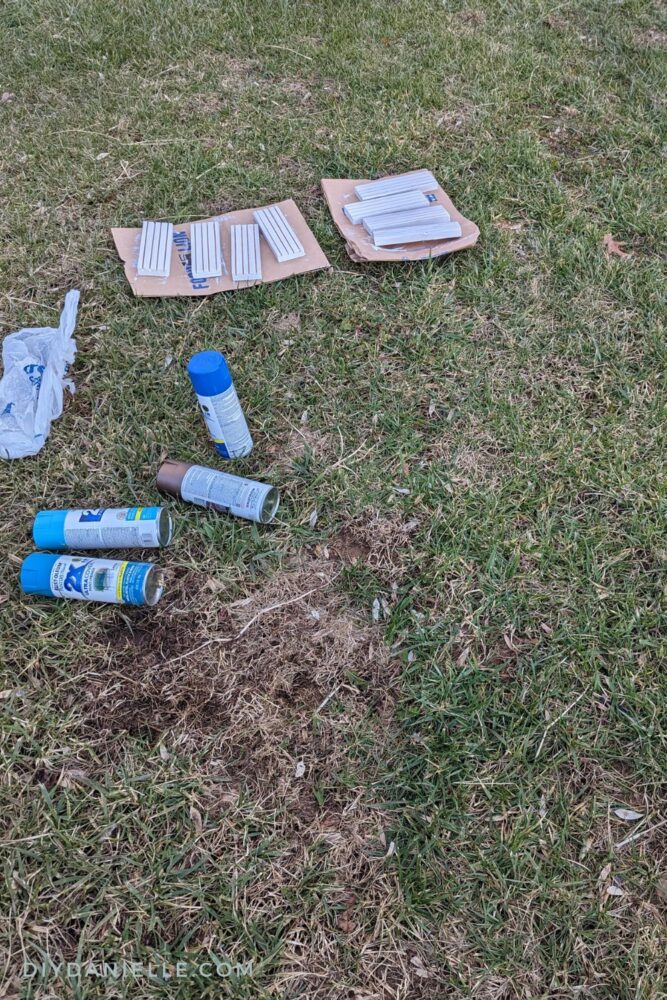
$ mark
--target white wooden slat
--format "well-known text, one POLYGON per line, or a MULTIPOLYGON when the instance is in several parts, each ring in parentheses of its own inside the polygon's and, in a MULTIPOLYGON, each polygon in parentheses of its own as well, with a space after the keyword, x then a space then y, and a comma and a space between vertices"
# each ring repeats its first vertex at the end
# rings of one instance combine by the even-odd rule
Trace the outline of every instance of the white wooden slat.
POLYGON ((295 232, 282 211, 277 205, 273 205, 253 211, 253 216, 275 257, 280 263, 305 256, 305 251, 295 232))
POLYGON ((231 236, 232 258, 231 263, 233 281, 259 281, 262 277, 259 238, 259 227, 255 224, 247 225, 231 225, 231 236))
POLYGON ((454 238, 461 237, 461 228, 458 222, 445 222, 420 226, 381 230, 373 234, 373 243, 379 247, 454 238))
POLYGON ((369 234, 384 229, 393 229, 419 225, 450 221, 450 216, 441 204, 434 204, 428 207, 400 212, 388 213, 378 216, 371 216, 364 221, 364 227, 369 234))
POLYGON ((173 237, 173 224, 153 221, 144 221, 142 226, 138 259, 137 264, 137 272, 138 276, 168 277, 170 272, 173 237))
POLYGON ((191 267, 193 278, 202 279, 213 277, 220 277, 226 271, 221 248, 220 233, 220 224, 217 219, 205 222, 191 223, 191 267))
POLYGON ((355 186, 355 195, 361 200, 369 200, 410 190, 418 190, 424 192, 435 191, 438 186, 437 180, 430 171, 423 169, 404 174, 386 177, 373 181, 360 184, 355 186))
POLYGON ((349 221, 356 225, 362 223, 368 218, 374 215, 378 215, 429 206, 430 202, 426 194, 419 191, 409 191, 369 201, 360 201, 348 203, 343 206, 343 210, 349 221))

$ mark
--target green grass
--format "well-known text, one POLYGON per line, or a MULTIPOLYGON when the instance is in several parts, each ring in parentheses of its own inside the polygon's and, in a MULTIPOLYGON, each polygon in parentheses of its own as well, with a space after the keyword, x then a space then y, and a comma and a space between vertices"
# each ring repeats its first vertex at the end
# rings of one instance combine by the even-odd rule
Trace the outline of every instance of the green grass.
POLYGON ((665 997, 665 740, 666 578, 664 109, 666 24, 658 3, 521 0, 467 6, 454 0, 383 3, 117 3, 11 0, 1 8, 1 332, 56 321, 67 287, 81 288, 74 396, 39 457, 3 466, 0 598, 2 674, 2 981, 6 995, 363 998, 665 997), (179 506, 177 543, 161 557, 171 574, 168 595, 154 612, 22 599, 16 583, 34 512, 42 507, 156 502, 155 473, 163 454, 215 465, 184 369, 191 352, 206 346, 225 350, 251 423, 257 447, 240 468, 283 489, 280 524, 269 530, 179 506), (180 221, 287 198, 297 200, 334 269, 208 300, 134 300, 108 230, 155 216, 180 221), (364 267, 349 261, 318 189, 322 176, 369 177, 419 166, 431 167, 460 210, 481 227, 478 247, 431 263, 364 267), (49 953, 53 961, 253 962, 252 975, 210 982, 191 971, 176 981, 27 978, 20 971, 49 953), (605 255, 604 234, 626 242, 627 260, 605 255), (641 826, 617 819, 618 805, 642 812, 641 826), (618 849, 635 828, 645 835, 618 849))

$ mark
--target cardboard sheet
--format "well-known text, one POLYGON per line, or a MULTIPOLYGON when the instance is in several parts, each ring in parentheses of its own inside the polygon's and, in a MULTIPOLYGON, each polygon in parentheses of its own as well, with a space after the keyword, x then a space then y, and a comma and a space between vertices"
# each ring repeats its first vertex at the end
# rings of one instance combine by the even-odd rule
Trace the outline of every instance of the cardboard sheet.
POLYGON ((294 229, 306 252, 304 257, 279 264, 265 240, 260 239, 262 271, 262 282, 234 282, 231 276, 230 226, 234 224, 253 224, 253 208, 237 211, 214 217, 221 221, 222 250, 227 273, 218 278, 194 279, 191 272, 190 237, 190 223, 175 224, 172 249, 170 274, 168 278, 142 277, 137 275, 137 261, 141 228, 112 228, 112 234, 117 251, 124 264, 126 276, 135 296, 147 297, 203 296, 252 287, 256 284, 273 282, 298 274, 329 267, 329 262, 294 201, 290 199, 277 203, 294 229))
POLYGON ((435 196, 435 202, 443 205, 453 221, 459 222, 461 229, 461 237, 447 240, 427 242, 387 248, 378 248, 362 225, 353 225, 344 214, 343 205, 357 200, 354 191, 355 185, 364 183, 366 179, 336 179, 324 178, 321 182, 324 195, 336 226, 346 241, 346 249, 351 259, 356 262, 401 261, 412 261, 449 254, 472 246, 478 241, 479 228, 459 212, 441 187, 430 193, 435 196))

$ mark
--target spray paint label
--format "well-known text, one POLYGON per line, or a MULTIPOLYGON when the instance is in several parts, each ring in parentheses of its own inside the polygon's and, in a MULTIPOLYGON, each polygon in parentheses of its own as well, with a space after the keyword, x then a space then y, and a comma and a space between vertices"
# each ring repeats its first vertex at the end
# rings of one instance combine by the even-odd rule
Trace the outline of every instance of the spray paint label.
POLYGON ((197 394, 197 398, 210 435, 220 454, 227 458, 244 457, 252 451, 253 443, 234 385, 232 385, 224 391, 216 395, 208 396, 197 394))
POLYGON ((257 482, 200 466, 194 465, 188 469, 181 482, 180 491, 182 499, 203 507, 210 508, 262 523, 267 520, 263 513, 268 494, 275 493, 275 488, 267 484, 257 482))
POLYGON ((97 601, 106 603, 140 605, 147 603, 146 596, 146 585, 148 576, 155 568, 152 564, 100 559, 90 559, 74 556, 63 556, 56 559, 51 570, 50 579, 50 586, 53 596, 70 599, 86 601, 97 601))
POLYGON ((168 511, 160 507, 135 507, 133 508, 72 510, 67 512, 64 521, 64 535, 66 546, 73 548, 99 548, 158 547, 171 541, 171 528, 168 511))

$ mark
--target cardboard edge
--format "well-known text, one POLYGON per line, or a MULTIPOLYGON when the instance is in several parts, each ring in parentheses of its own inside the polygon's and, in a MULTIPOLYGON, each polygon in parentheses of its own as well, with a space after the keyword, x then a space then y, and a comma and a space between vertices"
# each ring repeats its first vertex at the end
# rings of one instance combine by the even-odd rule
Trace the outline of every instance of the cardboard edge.
POLYGON ((134 297, 139 297, 133 281, 133 273, 134 269, 126 257, 124 257, 121 248, 120 235, 122 232, 123 227, 111 227, 111 232, 116 252, 119 258, 123 263, 125 276, 134 297))

